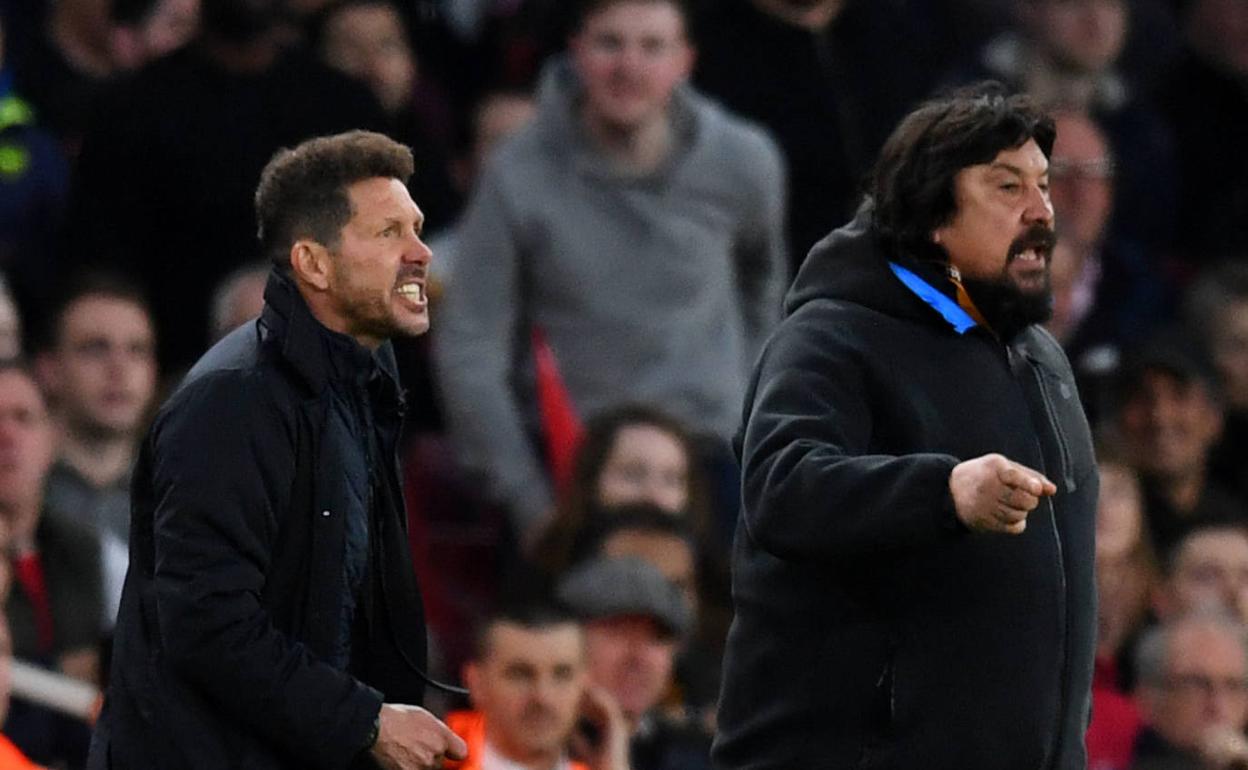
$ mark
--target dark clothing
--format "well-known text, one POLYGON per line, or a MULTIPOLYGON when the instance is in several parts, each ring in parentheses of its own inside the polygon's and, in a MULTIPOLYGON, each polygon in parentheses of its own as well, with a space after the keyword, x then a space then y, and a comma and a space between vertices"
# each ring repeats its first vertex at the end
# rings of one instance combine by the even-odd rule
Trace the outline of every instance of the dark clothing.
POLYGON ((1152 728, 1147 728, 1139 736, 1135 744, 1130 770, 1201 770, 1208 766, 1197 755, 1177 748, 1168 742, 1152 728))
POLYGON ((799 266, 817 240, 852 215, 862 193, 862 183, 886 137, 902 115, 927 93, 940 69, 930 36, 921 34, 914 21, 922 11, 904 0, 880 0, 850 3, 828 29, 818 33, 793 25, 755 7, 751 0, 717 0, 702 27, 695 81, 697 86, 732 110, 760 123, 772 133, 786 157, 788 176, 789 254, 794 266, 799 266), (783 83, 784 98, 777 98, 777 85, 783 83))
POLYGON ((141 452, 134 476, 130 567, 117 626, 112 681, 92 749, 91 768, 346 768, 360 752, 383 701, 419 703, 426 650, 422 610, 407 547, 395 457, 402 403, 388 343, 372 355, 349 338, 329 331, 315 320, 288 278, 271 276, 262 317, 230 334, 204 356, 157 416, 141 452), (358 602, 349 640, 344 639, 343 612, 358 602), (352 568, 352 553, 365 553, 366 564, 352 568))
POLYGON ((68 235, 67 256, 120 272, 143 283, 151 297, 163 371, 181 371, 206 350, 211 291, 230 271, 259 258, 253 202, 260 171, 277 150, 315 136, 355 129, 385 127, 381 109, 364 86, 296 51, 284 53, 265 72, 245 74, 227 70, 193 45, 154 62, 107 95, 82 148, 69 213, 76 225, 68 235))
POLYGON ((638 731, 630 740, 630 770, 710 770, 710 737, 692 725, 680 724, 661 717, 649 716, 643 719, 638 731))
POLYGON ((1244 126, 1248 125, 1248 80, 1208 61, 1190 50, 1171 73, 1170 81, 1159 98, 1173 127, 1180 175, 1178 182, 1178 218, 1181 250, 1193 271, 1228 257, 1239 258, 1248 251, 1248 149, 1242 141, 1244 126))
POLYGON ((1206 483, 1196 504, 1192 510, 1184 512, 1177 510, 1166 498, 1156 483, 1145 477, 1142 481, 1145 519, 1150 541, 1163 560, 1173 547, 1190 531, 1203 525, 1234 524, 1248 524, 1248 511, 1235 496, 1211 481, 1206 483))
POLYGON ((733 592, 736 615, 729 635, 714 757, 719 768, 1083 769, 1094 652, 1093 532, 1098 483, 1091 439, 1067 361, 1054 340, 1037 326, 1026 327, 1005 345, 958 308, 943 267, 883 254, 865 208, 855 221, 815 246, 787 298, 785 319, 764 350, 746 404, 746 424, 739 444, 743 465, 743 514, 733 548, 733 592), (1030 514, 1023 535, 971 534, 956 518, 948 483, 955 464, 994 452, 1045 473, 1059 489, 1030 514), (891 268, 888 256, 914 273, 938 299, 922 300, 891 268), (964 316, 961 334, 934 309, 933 301, 964 316))
POLYGON ((32 102, 39 117, 40 123, 59 138, 69 153, 73 154, 79 145, 91 119, 92 112, 108 87, 111 78, 88 73, 79 69, 64 55, 45 28, 30 40, 22 42, 21 55, 14 60, 17 90, 32 102))
POLYGON ((100 544, 92 529, 45 508, 37 527, 35 538, 37 551, 52 618, 52 637, 50 649, 41 646, 35 608, 27 595, 15 570, 12 577, 12 586, 5 607, 10 626, 14 655, 20 658, 42 661, 51 665, 61 654, 84 649, 95 649, 101 638, 102 590, 100 544))

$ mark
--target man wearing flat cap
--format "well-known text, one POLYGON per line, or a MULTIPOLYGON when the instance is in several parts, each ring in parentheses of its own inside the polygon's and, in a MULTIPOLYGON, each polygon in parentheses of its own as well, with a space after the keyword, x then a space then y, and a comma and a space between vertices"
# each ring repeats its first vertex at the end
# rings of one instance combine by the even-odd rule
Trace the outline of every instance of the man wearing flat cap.
POLYGON ((595 558, 573 569, 559 582, 558 597, 584 624, 590 682, 608 691, 616 700, 630 728, 630 763, 632 770, 710 770, 709 737, 684 725, 675 723, 658 713, 658 705, 671 686, 675 656, 692 623, 692 611, 679 588, 667 580, 654 566, 637 558, 595 558))

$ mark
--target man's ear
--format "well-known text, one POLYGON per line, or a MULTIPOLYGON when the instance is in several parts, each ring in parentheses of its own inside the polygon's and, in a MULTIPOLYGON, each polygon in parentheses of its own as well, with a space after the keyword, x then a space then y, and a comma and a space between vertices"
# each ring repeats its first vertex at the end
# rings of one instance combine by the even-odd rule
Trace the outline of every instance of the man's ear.
POLYGON ((300 239, 292 245, 290 253, 290 262, 293 274, 297 281, 304 283, 317 290, 325 292, 329 287, 331 268, 329 250, 319 243, 310 239, 300 239))
POLYGON ((469 692, 469 697, 473 704, 474 708, 480 709, 480 701, 482 673, 477 663, 470 661, 462 666, 461 675, 464 683, 469 692))

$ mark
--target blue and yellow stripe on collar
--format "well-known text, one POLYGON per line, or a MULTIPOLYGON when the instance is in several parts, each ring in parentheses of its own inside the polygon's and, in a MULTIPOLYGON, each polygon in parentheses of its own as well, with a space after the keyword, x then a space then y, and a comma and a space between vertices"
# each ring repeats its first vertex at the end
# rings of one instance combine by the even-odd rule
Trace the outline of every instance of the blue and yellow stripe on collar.
POLYGON ((955 301, 908 269, 894 262, 889 262, 890 269, 907 288, 942 316, 959 335, 963 335, 968 331, 978 325, 977 321, 955 301))

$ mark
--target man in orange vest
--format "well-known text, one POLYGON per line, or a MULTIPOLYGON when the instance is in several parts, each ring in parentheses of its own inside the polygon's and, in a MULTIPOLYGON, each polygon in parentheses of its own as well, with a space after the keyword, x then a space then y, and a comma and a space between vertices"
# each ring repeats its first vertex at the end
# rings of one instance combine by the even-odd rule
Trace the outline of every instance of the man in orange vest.
POLYGON ((473 659, 465 666, 464 677, 475 709, 448 714, 447 723, 468 745, 468 759, 447 766, 456 770, 629 770, 628 754, 629 742, 628 729, 621 711, 609 694, 588 684, 584 632, 574 617, 550 605, 532 604, 503 609, 486 623, 479 632, 473 659), (584 761, 570 759, 570 750, 584 761))

